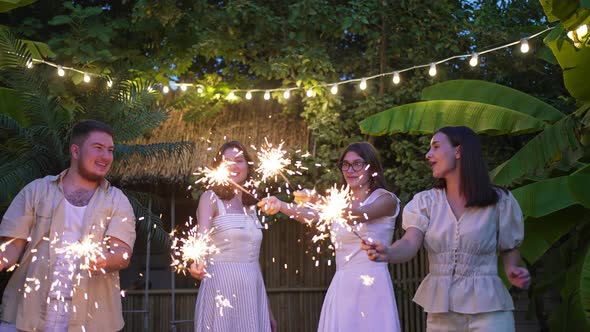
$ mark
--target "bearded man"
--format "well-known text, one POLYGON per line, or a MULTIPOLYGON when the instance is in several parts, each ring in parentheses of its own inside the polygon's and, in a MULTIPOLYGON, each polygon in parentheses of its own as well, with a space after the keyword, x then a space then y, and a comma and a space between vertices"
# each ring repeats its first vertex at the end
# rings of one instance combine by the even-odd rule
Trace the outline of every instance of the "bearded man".
POLYGON ((113 162, 113 131, 109 126, 97 121, 83 121, 73 127, 70 142, 70 167, 60 174, 35 180, 23 188, 11 203, 0 224, 0 270, 16 267, 2 297, 0 331, 119 331, 124 327, 118 271, 128 266, 135 239, 135 217, 128 199, 120 190, 112 186, 105 178, 113 162))

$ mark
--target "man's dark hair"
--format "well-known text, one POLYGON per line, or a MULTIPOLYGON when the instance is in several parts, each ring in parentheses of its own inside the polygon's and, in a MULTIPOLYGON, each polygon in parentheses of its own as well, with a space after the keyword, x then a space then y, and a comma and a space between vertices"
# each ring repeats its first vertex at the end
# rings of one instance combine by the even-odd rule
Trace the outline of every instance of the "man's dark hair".
POLYGON ((93 120, 87 120, 78 123, 72 128, 72 132, 70 138, 70 145, 75 144, 81 146, 92 132, 102 132, 107 134, 114 138, 114 133, 111 127, 99 121, 93 120))

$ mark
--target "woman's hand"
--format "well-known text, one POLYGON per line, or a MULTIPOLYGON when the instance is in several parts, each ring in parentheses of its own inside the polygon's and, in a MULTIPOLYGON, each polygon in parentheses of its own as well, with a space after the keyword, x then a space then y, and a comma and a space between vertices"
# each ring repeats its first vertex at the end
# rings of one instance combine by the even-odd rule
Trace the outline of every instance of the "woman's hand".
POLYGON ((529 271, 525 268, 517 266, 508 266, 505 272, 510 283, 514 286, 523 289, 528 289, 531 283, 531 277, 529 271))
POLYGON ((317 194, 314 190, 305 189, 301 190, 293 191, 294 201, 297 205, 302 206, 310 202, 314 201, 318 199, 318 195, 317 194))
POLYGON ((269 196, 271 197, 266 197, 261 200, 261 201, 257 203, 257 205, 261 210, 263 212, 267 214, 273 215, 278 213, 280 211, 282 203, 279 199, 274 196, 269 196))
POLYGON ((361 245, 361 249, 366 251, 369 259, 373 261, 380 262, 389 262, 389 246, 384 245, 377 241, 370 243, 364 240, 361 245))
POLYGON ((205 269, 205 263, 203 262, 195 263, 197 262, 192 262, 189 268, 190 275, 194 278, 199 280, 203 280, 208 274, 206 270, 205 269))

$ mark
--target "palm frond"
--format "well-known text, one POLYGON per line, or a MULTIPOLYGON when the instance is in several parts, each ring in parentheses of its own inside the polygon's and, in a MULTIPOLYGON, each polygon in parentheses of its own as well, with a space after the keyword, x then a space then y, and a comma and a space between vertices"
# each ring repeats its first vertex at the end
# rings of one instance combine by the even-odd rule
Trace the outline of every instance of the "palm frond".
POLYGON ((120 142, 127 142, 140 137, 148 131, 157 127, 167 119, 167 113, 161 109, 151 110, 153 109, 147 109, 127 115, 120 121, 115 122, 112 126, 116 134, 116 140, 120 142))
POLYGON ((39 168, 34 156, 30 156, 27 158, 20 158, 9 163, 4 164, 0 166, 0 201, 2 202, 7 201, 9 197, 12 197, 21 190, 23 186, 35 179, 43 176, 42 169, 39 168))
POLYGON ((171 160, 184 158, 186 156, 191 154, 194 150, 194 142, 185 142, 156 143, 147 145, 129 145, 119 144, 115 146, 115 160, 122 163, 128 162, 132 157, 137 156, 147 161, 158 161, 165 162, 171 160))
POLYGON ((20 40, 8 29, 0 29, 0 70, 13 67, 17 67, 24 68, 31 60, 31 55, 28 50, 27 45, 20 40))

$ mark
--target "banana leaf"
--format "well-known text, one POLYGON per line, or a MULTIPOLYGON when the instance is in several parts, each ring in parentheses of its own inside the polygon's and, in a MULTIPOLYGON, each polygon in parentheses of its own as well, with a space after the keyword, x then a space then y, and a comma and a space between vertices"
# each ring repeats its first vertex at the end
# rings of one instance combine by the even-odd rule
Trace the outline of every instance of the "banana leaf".
POLYGON ((458 100, 471 101, 499 106, 520 112, 534 117, 541 120, 553 123, 564 117, 564 114, 552 106, 528 94, 499 84, 477 80, 453 80, 442 82, 426 88, 422 92, 422 100, 458 100))
POLYGON ((577 164, 577 159, 581 156, 582 146, 576 135, 577 123, 573 116, 568 116, 548 127, 542 132, 528 142, 508 160, 495 168, 490 173, 493 182, 497 184, 506 186, 522 180, 526 178, 544 177, 549 169, 558 164, 563 168, 567 164, 573 165, 577 164))
POLYGON ((472 128, 475 132, 491 135, 514 135, 537 132, 542 130, 547 126, 544 122, 531 116, 499 106, 468 101, 448 100, 436 100, 413 103, 395 107, 368 117, 360 123, 361 133, 375 136, 397 133, 422 134, 430 134, 444 126, 456 126, 463 125, 472 128))

